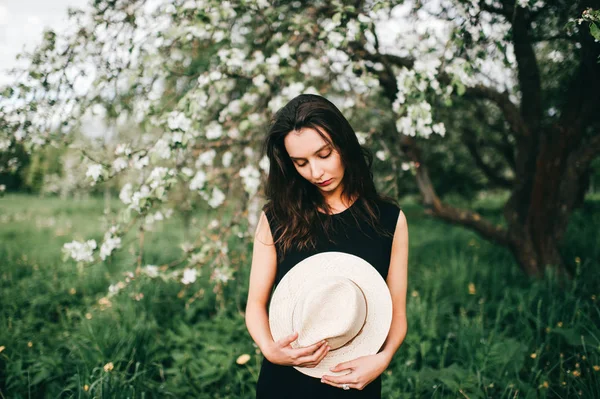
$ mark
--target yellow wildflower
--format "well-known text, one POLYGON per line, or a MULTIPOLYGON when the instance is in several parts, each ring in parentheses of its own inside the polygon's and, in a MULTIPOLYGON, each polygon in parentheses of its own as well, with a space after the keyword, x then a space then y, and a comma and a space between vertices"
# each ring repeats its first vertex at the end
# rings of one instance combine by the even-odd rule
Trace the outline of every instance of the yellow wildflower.
POLYGON ((575 377, 579 377, 581 374, 582 373, 578 370, 574 370, 572 373, 573 376, 575 377))
POLYGON ((561 321, 560 320, 557 324, 557 325, 559 328, 563 326, 563 322, 561 321))
POLYGON ((28 347, 30 347, 30 349, 33 345, 33 344, 30 340, 28 343, 28 347))
POLYGON ((548 388, 549 386, 549 385, 548 381, 544 381, 542 385, 543 385, 544 388, 548 388))
POLYGON ((104 365, 104 371, 109 372, 113 370, 114 368, 114 366, 112 362, 110 362, 104 365))
POLYGON ((0 352, 2 352, 5 348, 5 346, 0 346, 0 352))
POLYGON ((75 288, 71 288, 69 291, 69 292, 71 295, 75 295, 76 294, 76 290, 75 288))
POLYGON ((598 365, 594 365, 593 367, 594 371, 600 371, 600 366, 598 365))
POLYGON ((249 354, 242 354, 237 358, 236 362, 238 365, 242 365, 248 362, 250 359, 251 358, 249 354))
POLYGON ((86 319, 90 320, 91 318, 92 320, 92 314, 88 312, 88 313, 85 314, 86 319))
POLYGON ((533 353, 529 356, 533 359, 535 359, 537 356, 537 354, 535 353, 533 353))
POLYGON ((474 283, 469 283, 468 288, 470 296, 471 295, 475 295, 476 293, 476 289, 474 283))
POLYGON ((86 390, 86 393, 89 389, 89 387, 86 383, 83 388, 85 392, 86 390))
POLYGON ((581 261, 580 257, 576 257, 575 260, 575 261, 578 265, 581 261))
POLYGON ((412 297, 418 297, 419 295, 418 291, 414 290, 413 290, 411 294, 412 297))

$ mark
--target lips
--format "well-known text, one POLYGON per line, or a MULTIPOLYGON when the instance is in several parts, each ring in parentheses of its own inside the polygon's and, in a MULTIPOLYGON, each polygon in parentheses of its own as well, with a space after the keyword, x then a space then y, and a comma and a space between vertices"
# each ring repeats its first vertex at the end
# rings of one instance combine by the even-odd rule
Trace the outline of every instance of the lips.
POLYGON ((321 186, 329 184, 332 180, 332 178, 330 179, 325 181, 321 183, 316 183, 319 184, 321 186))

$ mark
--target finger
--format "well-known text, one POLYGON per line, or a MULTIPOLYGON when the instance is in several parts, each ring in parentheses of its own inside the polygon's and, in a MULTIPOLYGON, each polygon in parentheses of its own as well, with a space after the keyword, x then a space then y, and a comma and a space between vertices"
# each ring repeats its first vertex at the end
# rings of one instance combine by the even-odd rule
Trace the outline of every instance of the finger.
POLYGON ((343 362, 338 364, 330 369, 330 371, 336 372, 340 372, 348 369, 352 369, 355 368, 356 365, 354 361, 346 361, 348 362, 343 362))
POLYGON ((297 338, 298 334, 299 333, 295 332, 283 338, 278 341, 278 344, 283 347, 287 346, 297 338))
POLYGON ((326 356, 330 349, 327 344, 325 344, 317 351, 312 355, 305 358, 304 360, 306 364, 305 367, 316 367, 325 356, 326 356))
POLYGON ((296 353, 298 357, 303 357, 311 355, 314 353, 323 346, 327 342, 324 340, 311 345, 306 347, 298 348, 296 349, 296 353))
POLYGON ((347 384, 348 385, 350 389, 358 389, 357 386, 357 384, 349 383, 334 383, 325 379, 322 378, 321 381, 322 383, 327 384, 333 386, 337 388, 343 389, 343 384, 347 384))
POLYGON ((323 382, 327 382, 340 385, 345 383, 346 384, 351 385, 356 383, 356 382, 353 377, 347 375, 351 373, 347 373, 347 374, 339 376, 323 375, 321 379, 325 381, 323 382))
POLYGON ((302 357, 297 360, 302 363, 306 367, 313 367, 317 365, 327 354, 329 350, 328 344, 324 344, 312 355, 302 357))

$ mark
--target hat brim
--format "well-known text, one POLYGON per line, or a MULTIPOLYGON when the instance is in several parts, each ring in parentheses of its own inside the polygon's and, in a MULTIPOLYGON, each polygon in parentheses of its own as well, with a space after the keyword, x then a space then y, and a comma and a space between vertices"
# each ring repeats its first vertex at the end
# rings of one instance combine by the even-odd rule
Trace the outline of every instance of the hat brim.
POLYGON ((314 378, 320 378, 325 374, 335 376, 347 374, 347 371, 341 372, 333 372, 329 369, 340 363, 353 360, 359 357, 376 354, 384 343, 390 329, 392 318, 392 301, 388 286, 377 270, 369 263, 360 257, 346 253, 334 251, 330 251, 313 255, 303 260, 291 268, 281 280, 273 294, 269 309, 269 323, 273 339, 277 341, 292 334, 292 319, 293 309, 300 293, 307 287, 328 277, 337 276, 343 276, 352 280, 360 286, 366 298, 368 309, 365 326, 360 334, 346 346, 330 351, 315 368, 293 366, 299 371, 314 378))

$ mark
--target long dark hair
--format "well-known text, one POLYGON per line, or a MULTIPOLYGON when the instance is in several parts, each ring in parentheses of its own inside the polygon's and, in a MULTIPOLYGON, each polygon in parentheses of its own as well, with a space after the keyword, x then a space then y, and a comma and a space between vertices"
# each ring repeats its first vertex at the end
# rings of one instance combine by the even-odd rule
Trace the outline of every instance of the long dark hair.
POLYGON ((298 250, 316 247, 316 238, 319 232, 324 232, 328 238, 332 225, 331 218, 325 217, 316 209, 320 208, 331 214, 331 209, 316 186, 305 179, 298 173, 284 145, 284 139, 288 133, 308 127, 313 129, 339 153, 345 170, 342 182, 343 187, 342 198, 358 198, 349 210, 358 224, 360 219, 367 221, 379 235, 391 235, 378 225, 379 212, 378 201, 385 201, 397 204, 393 198, 378 194, 373 181, 373 174, 371 170, 373 156, 370 150, 361 146, 351 125, 335 105, 322 96, 310 94, 302 94, 291 100, 275 114, 262 149, 262 155, 266 154, 270 162, 269 171, 265 185, 265 195, 268 201, 262 210, 272 216, 276 222, 276 231, 272 231, 273 238, 280 236, 275 242, 281 242, 278 260, 281 261, 288 250, 295 244, 298 250), (331 141, 323 132, 328 132, 331 141))

